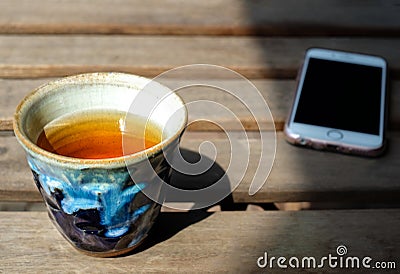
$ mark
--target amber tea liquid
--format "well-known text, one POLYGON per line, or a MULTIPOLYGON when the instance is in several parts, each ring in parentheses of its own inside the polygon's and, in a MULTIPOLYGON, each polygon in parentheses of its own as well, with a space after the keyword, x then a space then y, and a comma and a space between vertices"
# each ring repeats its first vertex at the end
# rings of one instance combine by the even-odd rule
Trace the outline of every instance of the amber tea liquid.
POLYGON ((99 159, 119 157, 128 154, 132 154, 153 146, 161 142, 161 130, 149 121, 146 126, 146 119, 130 114, 129 113, 125 120, 126 112, 102 110, 90 110, 92 111, 79 112, 63 116, 53 121, 46 126, 39 136, 36 144, 40 147, 50 152, 65 156, 86 159, 99 159), (124 150, 122 140, 124 140, 124 150))

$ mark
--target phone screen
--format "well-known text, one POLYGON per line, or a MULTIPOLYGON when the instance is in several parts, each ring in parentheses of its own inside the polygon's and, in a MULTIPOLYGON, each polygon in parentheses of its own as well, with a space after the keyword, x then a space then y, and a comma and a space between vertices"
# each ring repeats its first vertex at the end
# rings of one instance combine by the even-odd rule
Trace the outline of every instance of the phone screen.
POLYGON ((337 129, 346 130, 376 135, 379 135, 381 107, 382 68, 378 67, 313 58, 310 57, 303 84, 294 119, 294 122, 337 129))

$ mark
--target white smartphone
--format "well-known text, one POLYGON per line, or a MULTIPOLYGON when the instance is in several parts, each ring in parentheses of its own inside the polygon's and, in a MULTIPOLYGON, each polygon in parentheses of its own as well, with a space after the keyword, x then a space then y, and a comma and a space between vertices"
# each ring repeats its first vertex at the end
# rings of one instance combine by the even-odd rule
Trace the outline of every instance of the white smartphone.
POLYGON ((387 63, 382 57, 318 48, 312 48, 306 51, 304 62, 298 76, 297 89, 292 108, 285 126, 285 134, 289 143, 315 148, 368 156, 379 156, 385 148, 386 100, 387 63))

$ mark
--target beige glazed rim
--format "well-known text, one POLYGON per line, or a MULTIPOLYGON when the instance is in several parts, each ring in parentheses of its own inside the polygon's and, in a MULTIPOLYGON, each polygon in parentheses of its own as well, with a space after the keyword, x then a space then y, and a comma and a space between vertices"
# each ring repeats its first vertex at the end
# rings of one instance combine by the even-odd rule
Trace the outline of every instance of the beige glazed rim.
MULTIPOLYGON (((141 161, 169 146, 173 141, 178 139, 183 132, 186 126, 188 118, 187 110, 183 101, 179 96, 168 88, 147 78, 131 74, 115 72, 100 72, 98 73, 88 73, 65 77, 45 84, 35 89, 24 98, 19 104, 16 109, 13 122, 13 129, 18 141, 29 154, 43 161, 57 165, 76 169, 90 167, 113 168, 122 167, 132 163, 141 161), (27 117, 32 114, 32 109, 39 108, 42 101, 58 95, 69 88, 71 93, 73 89, 77 89, 76 93, 84 91, 84 86, 88 87, 92 85, 101 85, 111 87, 116 89, 121 88, 129 89, 132 93, 149 92, 149 90, 143 88, 150 83, 157 86, 155 93, 159 92, 156 97, 159 99, 168 94, 168 100, 174 107, 182 110, 175 124, 174 131, 163 138, 161 142, 145 150, 140 151, 136 153, 113 158, 95 159, 85 159, 69 157, 56 154, 45 150, 36 145, 27 134, 26 125, 27 117)), ((82 93, 73 96, 78 98, 82 93)))

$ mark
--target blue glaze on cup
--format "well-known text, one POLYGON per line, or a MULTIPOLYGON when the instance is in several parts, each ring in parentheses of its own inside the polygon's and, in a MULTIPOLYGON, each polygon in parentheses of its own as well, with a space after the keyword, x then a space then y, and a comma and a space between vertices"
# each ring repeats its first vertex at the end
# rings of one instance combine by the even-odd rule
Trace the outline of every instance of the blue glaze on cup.
POLYGON ((33 172, 38 174, 37 178, 46 195, 53 196, 57 193, 62 193, 62 198, 59 202, 64 213, 73 215, 80 211, 89 210, 98 210, 100 218, 100 224, 105 230, 104 234, 108 237, 119 237, 128 231, 131 222, 135 221, 139 216, 143 214, 150 208, 150 204, 146 204, 134 210, 130 210, 129 206, 137 194, 146 186, 146 182, 125 186, 130 178, 129 174, 113 172, 106 170, 101 170, 81 172, 77 174, 71 171, 67 172, 62 172, 62 177, 66 179, 61 180, 53 176, 46 174, 44 170, 39 169, 32 158, 28 158, 28 162, 33 172))
MULTIPOLYGON (((126 248, 137 244, 146 235, 159 212, 160 206, 149 199, 141 192, 150 182, 143 182, 134 183, 126 168, 108 169, 86 169, 81 170, 63 169, 42 162, 28 155, 28 162, 38 187, 49 208, 50 215, 57 226, 62 228, 63 235, 76 246, 92 252, 117 252, 123 241, 126 248)), ((165 180, 169 179, 168 167, 166 161, 162 174, 165 180)), ((157 157, 163 157, 162 153, 157 157)))

